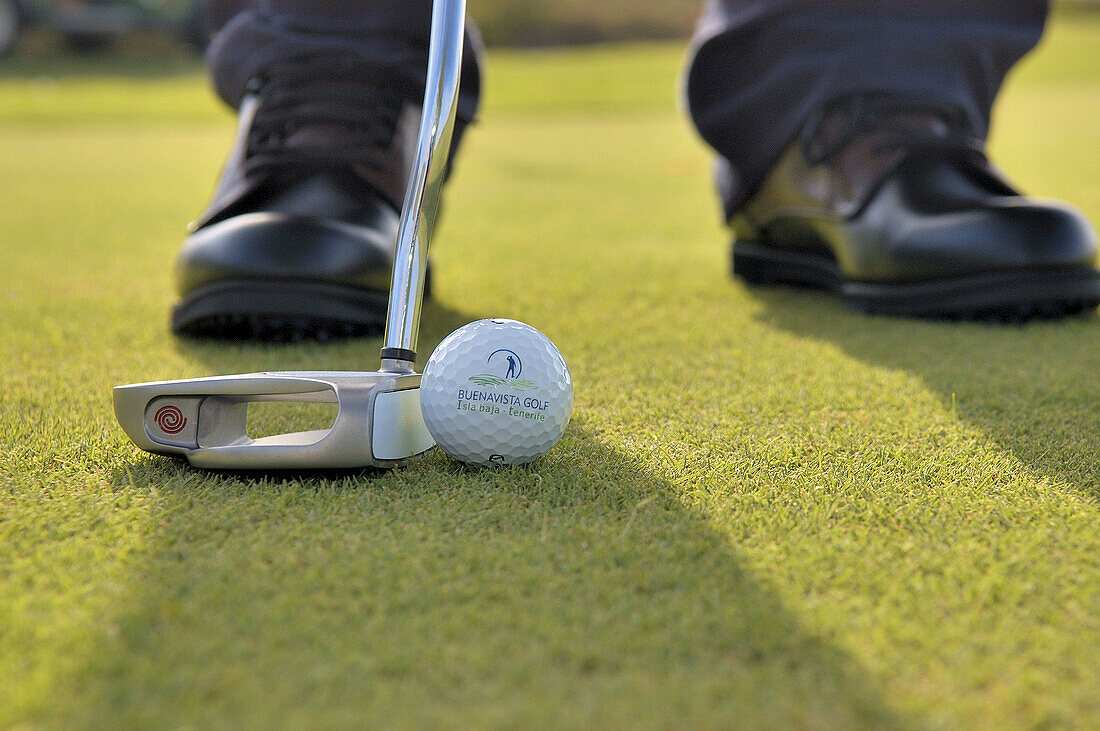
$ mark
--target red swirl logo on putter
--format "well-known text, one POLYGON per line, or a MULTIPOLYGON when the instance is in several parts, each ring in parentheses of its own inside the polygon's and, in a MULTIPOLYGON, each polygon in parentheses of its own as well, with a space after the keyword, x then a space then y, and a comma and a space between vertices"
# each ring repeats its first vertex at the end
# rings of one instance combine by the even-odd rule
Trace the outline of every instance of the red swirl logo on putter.
POLYGON ((156 424, 164 433, 172 435, 177 434, 183 430, 186 426, 187 420, 178 407, 171 405, 166 405, 157 410, 153 418, 153 420, 156 424))

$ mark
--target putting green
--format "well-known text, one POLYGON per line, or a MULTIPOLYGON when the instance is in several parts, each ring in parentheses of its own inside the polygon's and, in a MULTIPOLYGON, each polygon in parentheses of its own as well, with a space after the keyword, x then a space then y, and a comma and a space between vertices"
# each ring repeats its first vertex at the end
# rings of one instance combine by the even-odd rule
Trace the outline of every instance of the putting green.
MULTIPOLYGON (((109 60, 79 71, 69 62, 0 65, 0 233, 0 727, 278 725, 987 727, 1091 724, 1100 716, 1100 318, 1005 328, 896 321, 849 314, 820 293, 745 289, 726 275, 726 240, 708 182, 708 157, 677 111, 674 88, 682 53, 676 45, 636 45, 585 50, 493 53, 486 109, 457 166, 435 248, 436 296, 426 309, 424 351, 461 323, 487 316, 517 317, 550 334, 568 358, 577 384, 574 420, 560 446, 531 467, 486 472, 459 467, 438 454, 392 474, 291 478, 208 475, 136 451, 113 422, 109 389, 114 383, 254 370, 375 368, 379 341, 276 347, 178 341, 167 334, 172 260, 188 219, 200 211, 232 135, 232 119, 209 98, 200 69, 191 63, 109 60)), ((995 118, 994 156, 1028 190, 1072 201, 1098 220, 1099 14, 1056 17, 1045 45, 1014 76, 995 118)), ((309 416, 279 411, 288 426, 309 416)))

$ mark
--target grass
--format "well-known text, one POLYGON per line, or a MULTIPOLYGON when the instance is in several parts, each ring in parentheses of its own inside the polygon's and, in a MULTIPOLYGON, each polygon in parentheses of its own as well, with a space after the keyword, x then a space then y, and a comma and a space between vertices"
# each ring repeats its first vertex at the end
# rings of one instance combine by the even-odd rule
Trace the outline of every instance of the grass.
POLYGON ((627 38, 676 38, 690 34, 700 6, 695 0, 663 0, 659 3, 638 3, 627 0, 604 0, 598 4, 580 0, 561 0, 551 3, 540 0, 470 0, 470 14, 477 20, 484 38, 491 44, 544 44, 556 42, 574 43, 588 41, 606 41, 627 38))
MULTIPOLYGON (((424 351, 457 325, 484 316, 515 316, 547 331, 567 355, 578 387, 574 420, 560 446, 528 469, 466 470, 437 454, 393 473, 285 477, 204 474, 136 451, 113 422, 109 387, 120 382, 274 368, 374 368, 378 341, 289 347, 223 346, 173 339, 166 331, 172 260, 185 222, 201 208, 231 137, 231 120, 208 96, 196 65, 141 69, 109 59, 79 73, 58 61, 46 79, 8 61, 0 72, 0 178, 7 182, 0 232, 0 727, 378 726, 913 727, 1093 726, 1100 722, 1099 318, 1007 329, 857 317, 816 292, 749 291, 726 276, 725 241, 707 179, 708 157, 675 108, 674 85, 682 49, 666 44, 493 54, 487 108, 460 161, 436 247, 436 299, 426 307, 424 351)), ((1098 16, 1079 14, 1056 19, 1045 44, 1013 77, 997 113, 993 152, 1027 189, 1068 200, 1100 220, 1098 16)))

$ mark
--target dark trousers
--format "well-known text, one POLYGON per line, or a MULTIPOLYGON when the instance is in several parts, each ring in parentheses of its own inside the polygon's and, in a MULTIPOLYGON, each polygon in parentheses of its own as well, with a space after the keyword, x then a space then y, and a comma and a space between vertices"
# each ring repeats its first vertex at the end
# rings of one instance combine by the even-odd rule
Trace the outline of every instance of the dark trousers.
MULTIPOLYGON (((837 97, 856 92, 894 92, 957 106, 964 112, 976 136, 987 136, 993 102, 1009 68, 1039 41, 1047 13, 1046 0, 705 0, 694 40, 685 84, 687 107, 696 128, 717 153, 717 184, 728 216, 749 198, 780 154, 789 146, 814 109, 837 97)), ((431 0, 211 0, 211 16, 220 28, 207 57, 216 90, 226 102, 237 105, 248 81, 270 63, 300 55, 334 51, 352 53, 398 71, 422 88, 426 64, 431 0)), ((480 93, 481 45, 474 25, 469 26, 459 113, 467 122, 475 117, 480 93)))

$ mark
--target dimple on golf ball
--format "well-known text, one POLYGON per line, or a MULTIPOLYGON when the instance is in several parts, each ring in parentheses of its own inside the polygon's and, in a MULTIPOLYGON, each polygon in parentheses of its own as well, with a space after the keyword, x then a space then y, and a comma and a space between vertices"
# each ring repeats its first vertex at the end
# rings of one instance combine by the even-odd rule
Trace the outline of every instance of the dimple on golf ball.
POLYGON ((488 319, 470 323, 454 331, 439 344, 425 365, 420 390, 421 409, 425 423, 440 448, 457 460, 476 465, 512 465, 528 463, 549 451, 560 439, 569 421, 573 402, 573 387, 570 372, 560 352, 544 334, 524 323, 506 319, 488 319))

